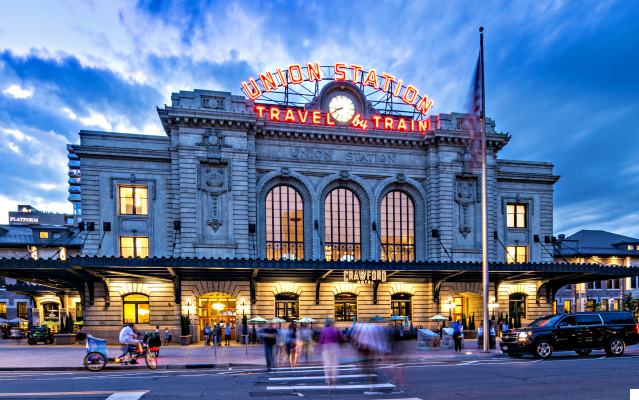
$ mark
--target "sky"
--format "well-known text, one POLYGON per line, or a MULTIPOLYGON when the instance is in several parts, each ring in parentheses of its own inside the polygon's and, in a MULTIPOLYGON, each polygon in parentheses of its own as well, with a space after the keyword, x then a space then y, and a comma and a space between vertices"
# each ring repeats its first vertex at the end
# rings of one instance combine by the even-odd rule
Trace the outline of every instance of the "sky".
POLYGON ((72 212, 68 198, 66 143, 79 143, 78 131, 82 129, 164 135, 155 109, 169 103, 172 91, 206 89, 230 91, 239 95, 241 82, 264 71, 295 63, 318 62, 323 65, 345 62, 385 71, 415 86, 435 101, 431 114, 465 111, 473 72, 479 49, 478 27, 485 27, 486 114, 497 123, 497 130, 513 137, 498 157, 505 159, 552 162, 561 178, 554 188, 554 234, 571 234, 582 229, 601 229, 639 238, 639 47, 639 2, 629 1, 348 1, 157 1, 17 1, 0 0, 0 216, 0 223, 7 223, 7 212, 17 210, 17 204, 30 204, 43 211, 72 212))

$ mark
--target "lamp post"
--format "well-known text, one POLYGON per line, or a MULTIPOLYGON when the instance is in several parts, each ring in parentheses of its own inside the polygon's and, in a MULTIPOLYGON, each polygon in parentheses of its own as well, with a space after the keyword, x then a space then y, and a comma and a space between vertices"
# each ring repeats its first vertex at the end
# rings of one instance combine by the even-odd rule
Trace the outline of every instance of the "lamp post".
POLYGON ((192 299, 188 298, 186 299, 187 303, 187 317, 191 318, 190 317, 190 300, 192 299))
POLYGON ((449 313, 448 320, 451 321, 452 321, 452 308, 454 308, 453 302, 453 298, 451 297, 449 297, 448 300, 449 304, 448 305, 449 313))
POLYGON ((241 298, 242 307, 243 315, 245 315, 245 298, 241 298))

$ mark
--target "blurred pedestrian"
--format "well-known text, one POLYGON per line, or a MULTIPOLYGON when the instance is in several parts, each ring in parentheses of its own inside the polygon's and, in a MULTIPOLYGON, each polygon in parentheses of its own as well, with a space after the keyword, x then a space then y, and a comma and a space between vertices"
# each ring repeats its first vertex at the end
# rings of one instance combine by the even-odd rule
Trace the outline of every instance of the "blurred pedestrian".
POLYGON ((298 354, 298 349, 300 342, 300 331, 294 321, 289 326, 286 335, 286 353, 288 357, 289 363, 290 368, 292 369, 296 366, 298 354))
POLYGON ((312 358, 312 336, 311 331, 307 325, 302 324, 300 328, 301 346, 301 354, 307 364, 310 361, 309 356, 312 358))
POLYGON ((164 336, 164 344, 165 346, 169 346, 169 337, 170 335, 168 327, 165 327, 164 336))
POLYGON ((265 353, 267 368, 268 373, 272 370, 274 359, 274 350, 277 340, 278 330, 274 327, 272 322, 268 322, 267 327, 263 329, 263 333, 265 349, 265 353))
POLYGON ((330 386, 336 384, 337 382, 339 359, 339 341, 345 341, 344 337, 340 331, 333 326, 333 322, 329 321, 326 327, 321 332, 318 342, 321 346, 321 349, 324 366, 326 383, 330 386))
POLYGON ((209 346, 210 344, 210 339, 212 331, 212 330, 209 323, 207 322, 206 326, 204 327, 203 332, 205 340, 205 346, 209 346))
POLYGON ((461 354, 462 352, 463 326, 460 319, 457 319, 454 323, 452 327, 453 329, 453 338, 455 345, 455 354, 461 354))
POLYGON ((217 325, 216 332, 215 332, 217 339, 217 345, 220 346, 221 346, 222 338, 222 326, 221 322, 218 324, 217 325))
POLYGON ((227 324, 226 322, 224 331, 225 335, 225 346, 230 346, 231 332, 231 326, 228 322, 227 324))

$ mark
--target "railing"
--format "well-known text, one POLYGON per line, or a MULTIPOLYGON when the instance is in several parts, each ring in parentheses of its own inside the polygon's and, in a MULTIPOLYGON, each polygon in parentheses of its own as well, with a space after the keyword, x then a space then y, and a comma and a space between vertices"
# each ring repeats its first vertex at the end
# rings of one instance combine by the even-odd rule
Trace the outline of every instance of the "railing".
POLYGON ((81 170, 79 169, 70 168, 68 174, 70 176, 80 176, 81 174, 81 170))
POLYGON ((68 183, 71 184, 80 184, 81 180, 80 178, 69 178, 68 183))
POLYGON ((72 193, 70 194, 69 195, 68 200, 81 200, 81 196, 80 194, 72 193))
POLYGON ((341 243, 327 242, 325 245, 325 256, 327 261, 357 261, 361 260, 361 244, 357 243, 341 243))
POLYGON ((70 167, 80 167, 80 161, 78 160, 69 160, 68 165, 70 167))
POLYGON ((276 260, 300 260, 304 259, 304 244, 301 242, 286 242, 266 241, 266 249, 267 259, 276 260))
POLYGON ((393 262, 396 261, 411 262, 415 261, 415 245, 393 244, 382 244, 382 250, 381 257, 382 261, 389 261, 393 262))
POLYGON ((79 186, 69 186, 68 190, 69 192, 73 192, 77 193, 81 192, 81 187, 79 186))

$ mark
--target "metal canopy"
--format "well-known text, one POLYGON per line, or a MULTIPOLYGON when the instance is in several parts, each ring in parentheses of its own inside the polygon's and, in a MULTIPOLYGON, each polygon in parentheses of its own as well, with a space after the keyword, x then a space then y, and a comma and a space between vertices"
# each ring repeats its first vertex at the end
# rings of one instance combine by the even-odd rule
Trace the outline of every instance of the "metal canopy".
MULTIPOLYGON (((0 259, 0 276, 22 280, 60 290, 80 292, 83 297, 85 283, 100 283, 107 285, 110 280, 153 281, 171 283, 189 281, 235 281, 270 282, 279 281, 316 283, 319 279, 321 283, 343 281, 343 270, 386 270, 388 282, 434 283, 436 297, 443 282, 482 282, 481 263, 443 262, 332 262, 316 260, 289 261, 172 258, 151 258, 139 259, 115 257, 71 257, 65 260, 0 259)), ((544 285, 551 295, 564 285, 639 276, 639 267, 605 266, 597 264, 582 264, 534 263, 514 264, 490 263, 490 281, 495 283, 495 288, 502 284, 529 281, 537 282, 538 288, 544 285)), ((92 302, 94 286, 89 284, 87 288, 92 302)))

